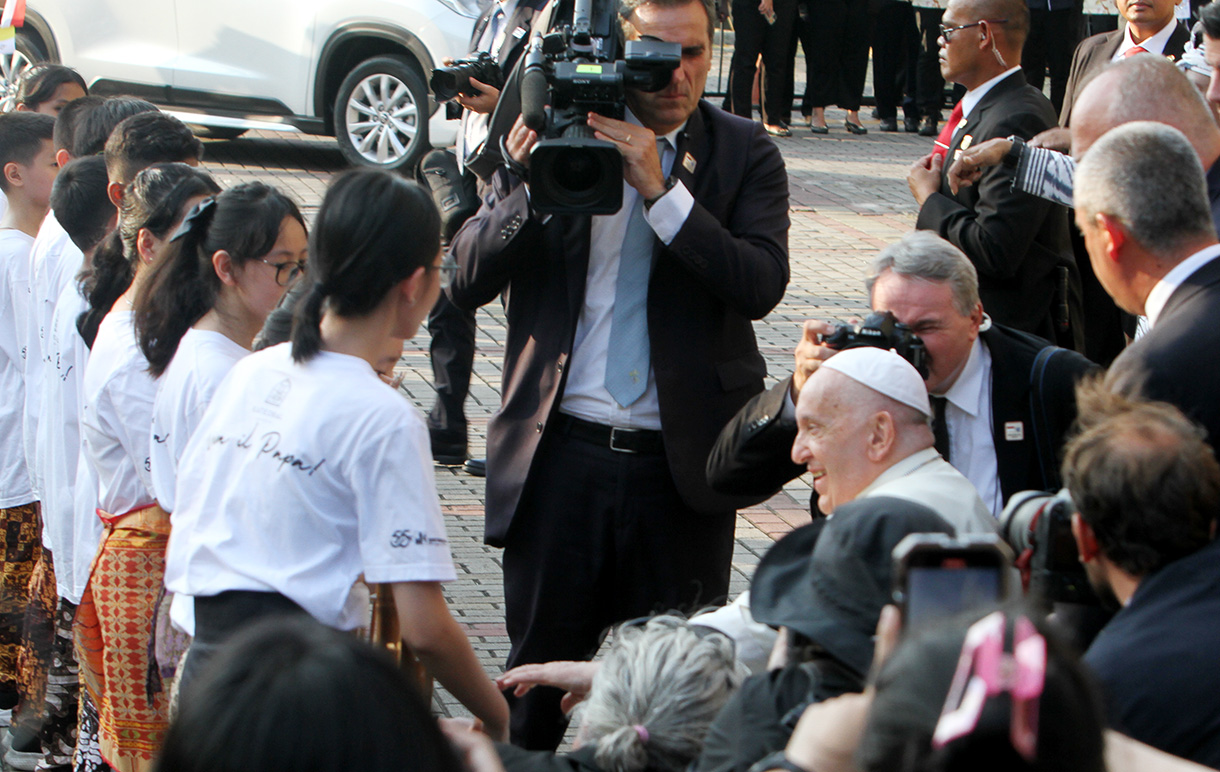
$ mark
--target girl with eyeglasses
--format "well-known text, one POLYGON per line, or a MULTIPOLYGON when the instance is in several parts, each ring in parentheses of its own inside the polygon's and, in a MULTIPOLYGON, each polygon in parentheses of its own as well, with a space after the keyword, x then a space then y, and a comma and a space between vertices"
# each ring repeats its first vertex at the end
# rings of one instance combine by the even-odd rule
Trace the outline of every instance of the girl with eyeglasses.
POLYGON ((440 586, 456 576, 436 491, 427 428, 420 412, 378 377, 401 356, 403 341, 416 333, 440 293, 440 217, 428 194, 417 185, 387 172, 355 169, 338 177, 326 194, 312 232, 308 284, 296 309, 291 341, 265 349, 238 362, 217 392, 179 460, 173 528, 167 554, 166 589, 194 599, 195 633, 180 679, 180 699, 185 711, 193 696, 198 673, 233 634, 261 617, 307 614, 341 631, 360 627, 368 619, 368 601, 354 587, 358 579, 390 586, 403 638, 429 671, 500 740, 507 736, 507 703, 481 668, 467 637, 450 614, 440 586))
MULTIPOLYGON (((305 223, 295 203, 274 187, 252 181, 203 200, 188 214, 136 298, 134 326, 151 375, 159 379, 150 430, 149 470, 154 494, 164 511, 173 514, 178 460, 219 385, 236 362, 248 354, 255 334, 286 291, 304 272, 308 250, 305 223)), ((163 627, 158 650, 163 676, 175 674, 177 660, 189 643, 182 635, 163 627)), ((185 598, 173 602, 171 617, 176 628, 189 636, 194 632, 192 604, 185 598)))

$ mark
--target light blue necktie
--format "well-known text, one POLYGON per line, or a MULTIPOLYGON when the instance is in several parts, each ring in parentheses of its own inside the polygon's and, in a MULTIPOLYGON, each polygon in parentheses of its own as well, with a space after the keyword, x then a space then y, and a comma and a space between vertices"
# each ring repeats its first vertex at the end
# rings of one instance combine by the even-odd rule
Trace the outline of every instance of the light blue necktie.
MULTIPOLYGON (((636 196, 634 207, 625 232, 620 256, 604 383, 609 393, 620 406, 627 407, 637 401, 646 391, 650 360, 650 348, 647 324, 647 292, 651 269, 655 233, 645 217, 643 196, 636 196)), ((663 160, 669 143, 664 137, 656 139, 658 156, 663 160)))

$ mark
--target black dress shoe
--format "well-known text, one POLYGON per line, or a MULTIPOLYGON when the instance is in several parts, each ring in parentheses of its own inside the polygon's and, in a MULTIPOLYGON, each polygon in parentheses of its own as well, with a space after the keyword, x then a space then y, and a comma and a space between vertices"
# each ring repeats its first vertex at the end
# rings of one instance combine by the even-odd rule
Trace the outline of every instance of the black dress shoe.
POLYGON ((486 458, 472 458, 465 461, 463 468, 470 475, 478 477, 486 477, 486 458))
POLYGON ((929 115, 923 117, 918 130, 918 134, 927 137, 935 137, 939 135, 938 119, 933 116, 929 115))
POLYGON ((919 129, 919 121, 918 117, 909 116, 911 117, 904 117, 904 131, 907 133, 917 133, 919 129))
POLYGON ((864 135, 868 133, 868 130, 860 124, 854 123, 849 120, 845 120, 844 122, 846 130, 850 133, 856 135, 864 135))
POLYGON ((897 118, 885 118, 880 120, 880 130, 883 132, 897 132, 898 130, 897 118))

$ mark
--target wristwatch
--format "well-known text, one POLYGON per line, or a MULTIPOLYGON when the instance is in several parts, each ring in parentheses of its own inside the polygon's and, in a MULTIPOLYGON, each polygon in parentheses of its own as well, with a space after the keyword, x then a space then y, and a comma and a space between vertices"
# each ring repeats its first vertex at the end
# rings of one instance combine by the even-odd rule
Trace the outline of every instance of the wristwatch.
POLYGON ((671 176, 665 180, 665 188, 663 192, 652 198, 645 199, 644 204, 645 211, 650 210, 653 205, 658 201, 676 185, 678 181, 675 176, 671 176))
POLYGON ((1014 169, 1018 167, 1021 155, 1025 147, 1025 142, 1022 138, 1015 135, 1010 135, 1007 139, 1011 144, 1011 148, 1004 156, 1001 163, 1006 167, 1014 169))
POLYGON ((781 750, 769 754, 754 764, 749 768, 748 772, 768 772, 771 770, 784 770, 787 772, 813 772, 797 764, 787 757, 785 751, 781 750))

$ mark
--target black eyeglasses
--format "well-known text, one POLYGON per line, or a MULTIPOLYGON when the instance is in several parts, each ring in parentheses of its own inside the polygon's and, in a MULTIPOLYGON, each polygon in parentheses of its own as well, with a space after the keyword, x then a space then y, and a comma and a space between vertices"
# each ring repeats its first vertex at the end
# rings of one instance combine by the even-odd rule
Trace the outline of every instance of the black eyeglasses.
POLYGON ((996 20, 981 20, 973 23, 956 26, 946 27, 943 23, 939 27, 940 35, 947 43, 951 40, 954 33, 961 30, 986 24, 1003 24, 1007 23, 1008 19, 1000 19, 996 20))
POLYGON ((259 261, 276 269, 275 280, 278 286, 285 287, 290 287, 299 277, 307 272, 307 263, 304 261, 289 261, 278 263, 273 263, 264 258, 259 258, 259 261))

